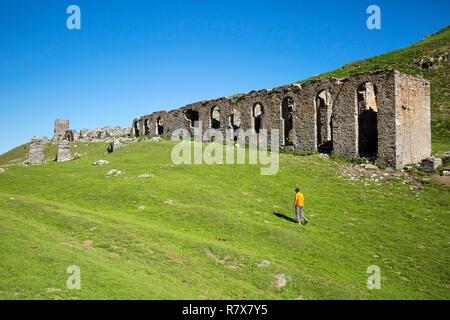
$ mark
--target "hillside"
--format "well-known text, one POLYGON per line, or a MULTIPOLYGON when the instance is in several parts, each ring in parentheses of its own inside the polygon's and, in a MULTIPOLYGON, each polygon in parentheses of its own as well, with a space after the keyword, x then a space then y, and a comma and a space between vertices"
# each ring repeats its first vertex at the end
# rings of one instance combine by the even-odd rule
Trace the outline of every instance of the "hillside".
POLYGON ((446 151, 450 150, 450 52, 450 26, 449 26, 409 47, 371 58, 351 63, 346 65, 339 69, 310 78, 303 81, 299 81, 299 83, 311 80, 325 79, 331 77, 341 78, 352 74, 384 69, 392 68, 411 75, 420 75, 431 82, 432 117, 433 151, 446 151), (440 56, 441 61, 438 61, 440 56))
MULTIPOLYGON (((39 166, 8 166, 6 172, 0 175, 0 299, 342 299, 449 299, 449 224, 450 189, 429 183, 419 191, 402 179, 394 179, 389 183, 379 183, 369 179, 350 181, 340 173, 339 163, 314 155, 305 157, 282 154, 279 174, 275 176, 260 176, 258 166, 173 166, 169 157, 174 142, 154 143, 144 140, 124 147, 108 156, 105 143, 73 143, 72 151, 81 153, 82 159, 65 163, 48 162, 39 166), (300 184, 306 196, 306 215, 312 220, 306 227, 291 223, 293 188, 300 184), (382 276, 382 289, 369 291, 366 286, 368 275, 366 271, 369 265, 379 265, 382 276), (77 264, 81 269, 81 290, 68 290, 66 268, 77 264), (277 274, 285 274, 288 281, 283 288, 273 287, 277 274), (91 162, 104 158, 112 163, 108 167, 92 167, 91 162), (110 169, 122 170, 120 176, 107 176, 110 169), (263 259, 271 262, 266 268, 256 267, 263 259), (137 176, 146 173, 154 174, 153 178, 144 179, 137 176)), ((54 150, 48 149, 47 160, 54 158, 54 150)))

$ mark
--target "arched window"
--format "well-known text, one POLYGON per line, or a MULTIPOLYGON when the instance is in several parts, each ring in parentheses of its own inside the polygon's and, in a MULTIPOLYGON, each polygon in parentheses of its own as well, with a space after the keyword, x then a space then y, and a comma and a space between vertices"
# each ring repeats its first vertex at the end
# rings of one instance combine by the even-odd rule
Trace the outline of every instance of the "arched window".
POLYGON ((229 116, 229 124, 228 128, 233 130, 233 138, 235 142, 238 139, 236 131, 240 129, 241 123, 241 115, 239 111, 234 109, 233 109, 232 113, 229 116))
POLYGON ((377 157, 378 151, 378 117, 377 94, 377 88, 370 81, 357 87, 357 99, 358 121, 358 153, 360 157, 369 159, 374 161, 377 157))
POLYGON ((319 152, 325 153, 329 153, 333 150, 332 135, 332 108, 331 95, 328 90, 323 90, 317 94, 315 103, 316 107, 316 131, 317 147, 319 152))
POLYGON ((293 145, 295 139, 294 136, 293 123, 294 101, 292 97, 286 97, 282 100, 281 109, 281 125, 283 141, 281 142, 286 146, 293 145))
POLYGON ((190 109, 189 109, 185 111, 185 117, 189 122, 190 120, 190 125, 192 128, 197 127, 198 127, 199 121, 199 115, 198 111, 190 109))
POLYGON ((263 130, 263 120, 264 110, 263 106, 259 103, 256 103, 253 107, 252 112, 253 124, 253 128, 257 134, 259 133, 262 128, 263 130))
POLYGON ((214 107, 211 109, 210 124, 211 128, 214 129, 219 129, 220 127, 220 110, 218 107, 214 107))

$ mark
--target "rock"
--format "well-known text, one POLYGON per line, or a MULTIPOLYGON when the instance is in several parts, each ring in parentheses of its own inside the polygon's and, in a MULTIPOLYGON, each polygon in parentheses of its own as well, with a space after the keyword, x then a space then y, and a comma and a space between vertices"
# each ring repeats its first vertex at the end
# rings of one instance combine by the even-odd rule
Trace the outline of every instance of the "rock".
POLYGON ((450 171, 446 170, 445 170, 442 172, 443 176, 450 176, 450 171))
POLYGON ((34 137, 31 142, 30 148, 29 151, 29 157, 28 162, 33 165, 38 164, 40 164, 44 162, 44 149, 45 145, 48 141, 48 138, 38 138, 34 137))
POLYGON ((279 274, 274 277, 278 280, 276 280, 273 285, 276 288, 280 288, 284 287, 287 283, 287 278, 285 274, 279 274))
POLYGON ((423 160, 422 159, 421 165, 424 169, 429 170, 435 170, 442 165, 442 160, 441 158, 432 156, 433 157, 429 157, 423 160))
POLYGON ((366 170, 377 170, 379 169, 376 165, 370 164, 363 164, 362 167, 366 170))
POLYGON ((154 174, 142 174, 137 177, 139 178, 153 178, 154 176, 154 174))
POLYGON ((268 267, 270 265, 270 261, 266 260, 265 260, 261 261, 261 262, 257 264, 257 267, 268 267))
POLYGON ((113 169, 107 172, 109 173, 105 174, 108 176, 117 176, 123 173, 122 172, 122 171, 115 169, 113 169))
POLYGON ((58 142, 57 154, 56 161, 59 162, 66 162, 71 160, 70 146, 70 142, 68 140, 64 139, 63 139, 58 142))
POLYGON ((77 152, 75 152, 74 155, 74 159, 80 159, 81 157, 81 155, 77 152))
POLYGON ((149 140, 151 142, 160 142, 163 140, 159 137, 154 137, 149 140))
POLYGON ((108 165, 111 163, 105 160, 99 160, 95 162, 91 165, 96 166, 101 166, 108 165))
POLYGON ((168 199, 164 201, 164 204, 169 205, 173 205, 173 200, 169 199, 168 199))
POLYGON ((7 172, 6 171, 4 168, 0 168, 0 174, 3 173, 7 172))
POLYGON ((140 205, 139 207, 138 205, 138 210, 145 210, 146 207, 144 205, 140 205))

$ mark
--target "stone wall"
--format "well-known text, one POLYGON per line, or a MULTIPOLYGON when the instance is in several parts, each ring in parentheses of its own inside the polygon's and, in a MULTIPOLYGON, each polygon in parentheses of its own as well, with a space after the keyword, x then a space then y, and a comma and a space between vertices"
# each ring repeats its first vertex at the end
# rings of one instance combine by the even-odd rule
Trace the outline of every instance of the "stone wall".
POLYGON ((398 167, 403 167, 404 165, 417 163, 431 155, 431 118, 430 107, 431 103, 430 96, 430 84, 423 79, 398 73, 396 75, 396 130, 397 134, 396 145, 396 156, 398 167))
POLYGON ((133 120, 131 132, 132 136, 157 135, 170 135, 174 130, 183 128, 192 132, 193 118, 197 118, 201 123, 203 131, 213 128, 224 134, 226 129, 267 129, 270 138, 271 131, 277 129, 280 133, 280 145, 292 147, 299 151, 333 150, 338 155, 350 158, 363 157, 387 166, 400 167, 407 163, 416 163, 430 155, 429 84, 421 78, 405 76, 394 70, 388 70, 349 76, 344 79, 328 79, 320 81, 310 81, 301 85, 297 84, 278 87, 271 90, 260 90, 232 97, 228 97, 194 103, 175 110, 155 112, 133 120), (408 126, 404 115, 399 111, 403 102, 408 97, 413 100, 407 103, 414 106, 414 113, 409 113, 415 121, 408 120, 408 126), (405 149, 404 145, 410 142, 405 140, 411 130, 414 136, 419 138, 418 150, 405 149))

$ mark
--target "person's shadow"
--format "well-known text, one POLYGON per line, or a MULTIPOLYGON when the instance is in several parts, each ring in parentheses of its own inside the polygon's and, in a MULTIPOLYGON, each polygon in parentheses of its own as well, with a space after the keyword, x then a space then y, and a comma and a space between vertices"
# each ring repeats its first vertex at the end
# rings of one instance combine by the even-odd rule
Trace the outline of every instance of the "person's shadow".
POLYGON ((298 223, 297 220, 294 219, 283 214, 275 212, 273 212, 274 215, 279 218, 284 219, 290 222, 296 223, 296 224, 298 223))

